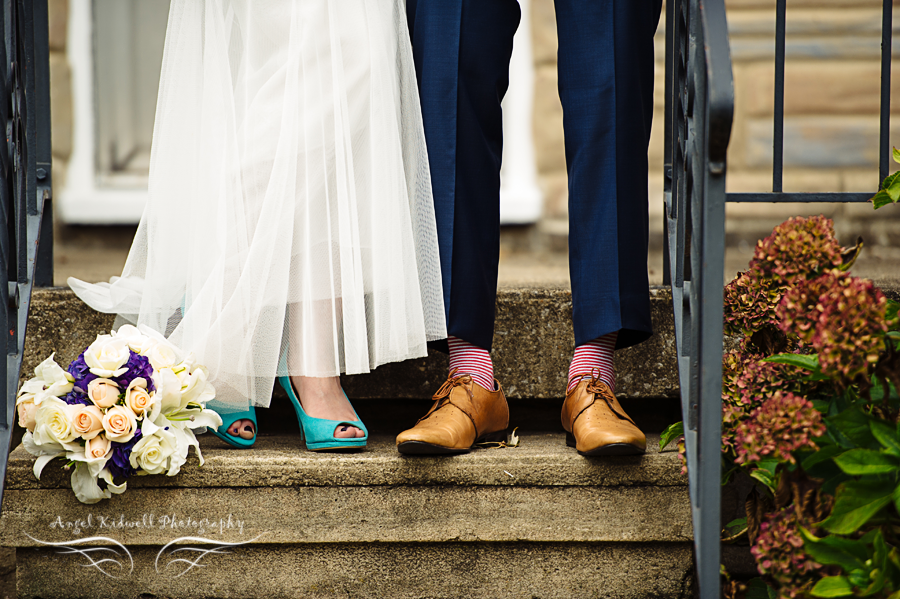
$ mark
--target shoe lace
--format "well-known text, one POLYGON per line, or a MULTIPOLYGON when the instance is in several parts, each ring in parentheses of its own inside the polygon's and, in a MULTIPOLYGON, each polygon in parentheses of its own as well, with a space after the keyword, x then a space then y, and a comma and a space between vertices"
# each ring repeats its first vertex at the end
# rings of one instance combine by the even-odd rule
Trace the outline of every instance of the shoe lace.
MULTIPOLYGON (((455 387, 460 386, 471 381, 471 376, 467 375, 463 375, 455 376, 458 371, 458 369, 451 370, 447 379, 432 397, 435 402, 440 402, 445 399, 449 398, 452 391, 455 387)), ((471 397, 472 393, 469 388, 464 387, 471 397)))
POLYGON ((600 369, 594 368, 591 373, 591 379, 586 387, 586 391, 594 395, 595 399, 598 397, 604 400, 612 412, 620 418, 628 421, 634 424, 633 420, 626 414, 621 409, 616 399, 607 383, 600 378, 600 369))

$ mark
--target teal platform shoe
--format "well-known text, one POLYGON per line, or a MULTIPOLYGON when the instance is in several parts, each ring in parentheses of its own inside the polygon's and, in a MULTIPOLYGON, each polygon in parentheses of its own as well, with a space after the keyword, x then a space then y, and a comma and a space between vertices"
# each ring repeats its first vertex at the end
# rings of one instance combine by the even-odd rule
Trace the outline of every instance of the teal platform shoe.
POLYGON ((293 388, 289 377, 278 377, 279 382, 286 392, 295 410, 301 429, 308 450, 315 451, 346 449, 365 449, 368 438, 368 430, 358 417, 356 421, 343 421, 315 418, 306 414, 293 388), (364 432, 366 436, 359 438, 338 438, 334 437, 335 428, 342 425, 356 427, 364 432))
POLYGON ((251 405, 247 411, 231 413, 223 415, 223 424, 217 429, 209 429, 211 433, 218 437, 227 443, 239 449, 248 449, 252 447, 256 441, 258 430, 255 407, 251 405), (227 432, 229 427, 236 421, 243 419, 251 420, 253 422, 254 434, 253 438, 248 440, 240 437, 233 436, 227 432))

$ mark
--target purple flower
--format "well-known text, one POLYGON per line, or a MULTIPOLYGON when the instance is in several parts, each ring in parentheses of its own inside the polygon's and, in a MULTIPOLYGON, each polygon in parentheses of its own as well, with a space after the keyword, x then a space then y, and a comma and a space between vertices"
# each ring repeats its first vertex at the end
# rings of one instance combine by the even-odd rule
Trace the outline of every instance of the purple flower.
POLYGON ((124 390, 135 378, 142 377, 147 381, 147 392, 154 391, 154 387, 152 381, 153 369, 147 357, 138 354, 130 350, 130 356, 124 367, 129 369, 123 375, 112 379, 124 390))
POLYGON ((87 395, 77 390, 73 389, 74 390, 69 393, 62 398, 67 404, 72 405, 93 405, 87 395))
POLYGON ((74 387, 86 392, 90 382, 98 377, 90 372, 89 368, 84 359, 84 351, 76 359, 71 362, 68 368, 68 372, 74 377, 74 387))
POLYGON ((133 438, 129 441, 124 443, 112 442, 113 451, 107 463, 107 467, 114 478, 128 478, 137 471, 130 465, 130 455, 135 444, 139 441, 142 436, 141 429, 136 429, 133 438))

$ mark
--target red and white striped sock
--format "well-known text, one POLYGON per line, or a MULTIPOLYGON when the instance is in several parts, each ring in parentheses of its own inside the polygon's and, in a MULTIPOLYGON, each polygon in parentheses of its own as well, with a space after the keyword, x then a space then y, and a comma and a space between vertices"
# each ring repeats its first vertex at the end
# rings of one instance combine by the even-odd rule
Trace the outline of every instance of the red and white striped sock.
POLYGON ((600 379, 608 385, 611 391, 615 393, 615 375, 613 361, 613 356, 618 332, 613 332, 579 346, 575 349, 574 356, 569 369, 569 383, 567 389, 567 394, 585 377, 590 377, 594 371, 598 369, 600 373, 600 379))
POLYGON ((467 374, 472 376, 473 380, 483 387, 488 390, 494 390, 493 365, 488 351, 456 337, 450 336, 448 340, 450 356, 449 368, 451 372, 456 369, 458 374, 467 374))

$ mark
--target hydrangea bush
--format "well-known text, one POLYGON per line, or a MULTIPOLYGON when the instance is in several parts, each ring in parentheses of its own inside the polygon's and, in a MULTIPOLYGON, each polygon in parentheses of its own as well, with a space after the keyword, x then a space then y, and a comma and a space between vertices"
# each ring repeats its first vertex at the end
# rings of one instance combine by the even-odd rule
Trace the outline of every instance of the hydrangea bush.
MULTIPOLYGON (((872 282, 847 273, 863 244, 842 249, 834 235, 833 222, 821 217, 789 219, 758 243, 748 270, 738 275, 725 289, 724 329, 738 348, 723 355, 722 481, 728 481, 737 471, 748 474, 756 485, 747 503, 747 518, 730 523, 725 534, 729 542, 747 536, 761 577, 746 586, 729 580, 725 587, 728 597, 878 597, 900 599, 900 394, 900 322, 897 302, 890 301, 872 282)), ((680 422, 664 432, 661 447, 676 439, 683 429, 680 422)), ((893 184, 900 199, 900 177, 893 184)))

